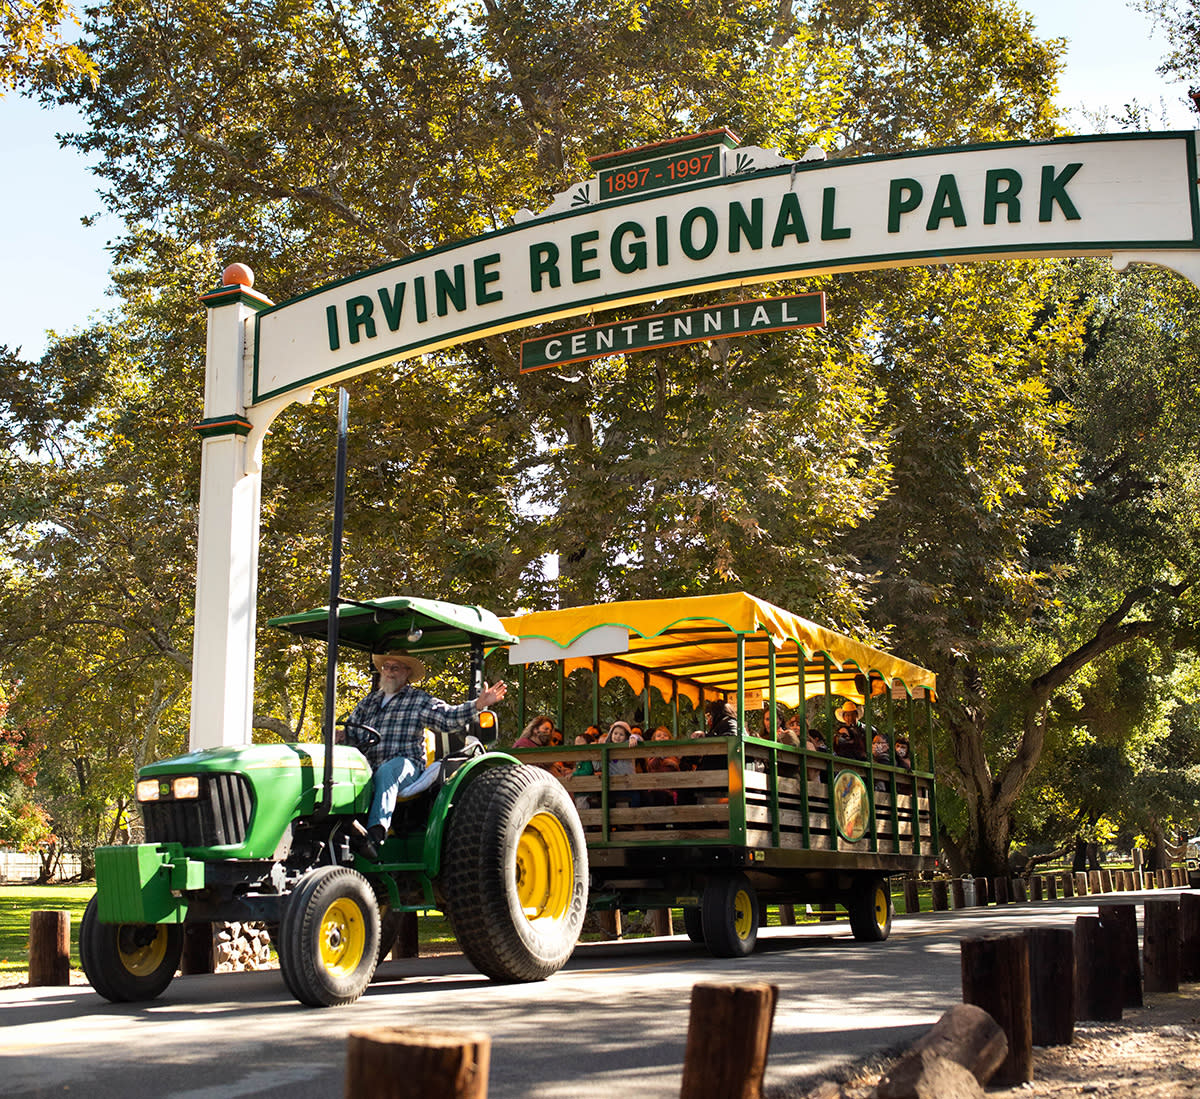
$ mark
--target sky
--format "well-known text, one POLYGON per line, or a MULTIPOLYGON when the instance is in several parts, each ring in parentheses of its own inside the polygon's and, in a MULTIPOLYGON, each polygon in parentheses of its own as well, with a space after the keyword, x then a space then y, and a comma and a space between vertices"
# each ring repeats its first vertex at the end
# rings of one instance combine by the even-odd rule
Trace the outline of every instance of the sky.
MULTIPOLYGON (((79 119, 67 111, 48 111, 12 94, 0 100, 0 140, 5 168, 0 177, 0 344, 22 348, 26 358, 37 358, 45 348, 47 329, 65 335, 110 309, 107 243, 119 232, 119 224, 107 216, 86 229, 79 220, 103 209, 88 163, 78 153, 60 148, 55 134, 79 128, 79 119)), ((1155 71, 1167 49, 1165 38, 1153 26, 1148 16, 1121 0, 1027 0, 1019 5, 1033 14, 1038 36, 1067 38, 1068 50, 1058 98, 1077 133, 1092 131, 1081 111, 1117 112, 1132 99, 1150 108, 1155 122, 1164 114, 1168 128, 1193 129, 1200 120, 1187 101, 1183 84, 1169 84, 1155 71)))

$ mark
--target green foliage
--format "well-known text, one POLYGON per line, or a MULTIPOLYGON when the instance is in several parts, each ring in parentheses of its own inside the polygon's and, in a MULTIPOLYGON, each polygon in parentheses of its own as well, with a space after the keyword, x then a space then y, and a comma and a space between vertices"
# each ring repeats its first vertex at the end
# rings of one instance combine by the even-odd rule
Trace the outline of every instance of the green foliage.
MULTIPOLYGON (((483 4, 256 0, 238 6, 111 0, 90 11, 83 44, 103 79, 62 93, 88 120, 71 144, 97 159, 109 208, 127 227, 115 246, 119 315, 14 371, 0 393, 2 429, 21 445, 1 468, 6 532, 0 661, 20 686, 13 706, 54 733, 41 766, 57 829, 82 846, 122 832, 134 766, 184 743, 200 447, 189 427, 203 416, 203 310, 194 298, 230 259, 252 265, 260 288, 280 300, 372 265, 503 225, 521 207, 538 208, 587 170, 587 155, 728 125, 746 141, 798 155, 813 143, 841 155, 893 152, 936 144, 1050 135, 1053 83, 1063 45, 1036 41, 1029 20, 1004 2, 659 0, 652 4, 487 0, 483 4)), ((517 373, 516 338, 496 337, 354 380, 343 591, 350 597, 409 592, 482 603, 500 611, 599 598, 744 589, 939 662, 951 705, 970 678, 953 669, 1012 651, 1022 618, 1054 606, 1050 568, 1030 558, 1029 542, 1082 487, 1065 402, 1049 385, 1048 370, 1073 350, 1083 311, 1052 301, 1049 268, 1017 264, 809 280, 836 295, 828 329, 602 360, 568 372, 517 373)), ((258 617, 326 602, 334 417, 324 394, 280 416, 266 445, 258 617)), ((255 725, 269 736, 313 736, 320 692, 316 651, 284 638, 260 638, 255 725)), ((349 675, 340 704, 364 686, 349 675)))
POLYGON ((64 0, 1 0, 0 5, 0 97, 12 90, 20 88, 52 88, 80 78, 95 82, 96 68, 84 51, 64 34, 67 25, 79 23, 72 6, 64 0))

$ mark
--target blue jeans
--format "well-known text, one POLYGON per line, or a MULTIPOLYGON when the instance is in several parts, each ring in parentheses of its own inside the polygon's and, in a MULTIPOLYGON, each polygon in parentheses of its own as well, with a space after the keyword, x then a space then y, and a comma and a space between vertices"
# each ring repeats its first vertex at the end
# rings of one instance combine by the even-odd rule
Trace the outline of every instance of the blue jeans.
POLYGON ((386 834, 394 813, 398 797, 402 789, 416 779, 421 773, 414 761, 404 756, 396 756, 380 765, 374 776, 374 790, 372 803, 368 818, 368 828, 381 824, 386 834))

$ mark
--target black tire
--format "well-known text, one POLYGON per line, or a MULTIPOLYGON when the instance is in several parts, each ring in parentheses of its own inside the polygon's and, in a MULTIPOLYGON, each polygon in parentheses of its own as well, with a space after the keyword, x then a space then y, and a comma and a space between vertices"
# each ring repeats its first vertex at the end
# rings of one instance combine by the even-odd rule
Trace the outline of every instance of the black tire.
POLYGON ((755 949, 760 912, 756 891, 744 874, 737 873, 724 877, 714 878, 705 886, 701 899, 701 914, 704 940, 711 954, 717 957, 738 957, 750 954, 755 949))
POLYGON ((97 897, 93 896, 87 906, 81 922, 79 944, 82 967, 93 989, 111 1002, 133 1002, 154 999, 169 985, 179 967, 184 941, 183 927, 179 924, 106 924, 99 921, 97 913, 97 897))
POLYGON ((685 931, 689 939, 694 943, 703 944, 705 940, 704 936, 701 910, 699 906, 685 906, 682 911, 685 931))
POLYGON ((850 925, 856 940, 864 942, 877 942, 885 940, 889 937, 894 911, 887 879, 882 877, 869 877, 861 880, 855 885, 847 905, 850 925))
POLYGON ((1193 889, 1200 889, 1200 873, 1189 873, 1188 876, 1189 887, 1193 889))
POLYGON ((376 898, 364 876, 347 867, 325 866, 305 874, 285 904, 277 947, 282 974, 289 990, 301 1003, 316 1007, 349 1004, 361 996, 374 972, 379 951, 380 919, 376 898))
POLYGON ((520 982, 544 979, 565 965, 575 946, 586 914, 588 873, 586 841, 574 804, 559 782, 538 767, 501 764, 473 776, 458 794, 449 820, 443 855, 442 886, 446 911, 461 949, 480 972, 495 980, 520 982))

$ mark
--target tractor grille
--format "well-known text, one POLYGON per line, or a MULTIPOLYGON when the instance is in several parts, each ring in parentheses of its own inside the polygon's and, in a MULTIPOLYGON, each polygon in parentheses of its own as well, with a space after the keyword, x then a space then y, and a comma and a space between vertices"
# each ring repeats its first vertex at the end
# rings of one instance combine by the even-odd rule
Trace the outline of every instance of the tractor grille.
POLYGON ((202 777, 200 795, 197 799, 168 799, 141 803, 147 841, 152 843, 175 842, 187 847, 235 846, 244 843, 252 815, 253 801, 250 785, 243 776, 235 774, 213 774, 202 777))

